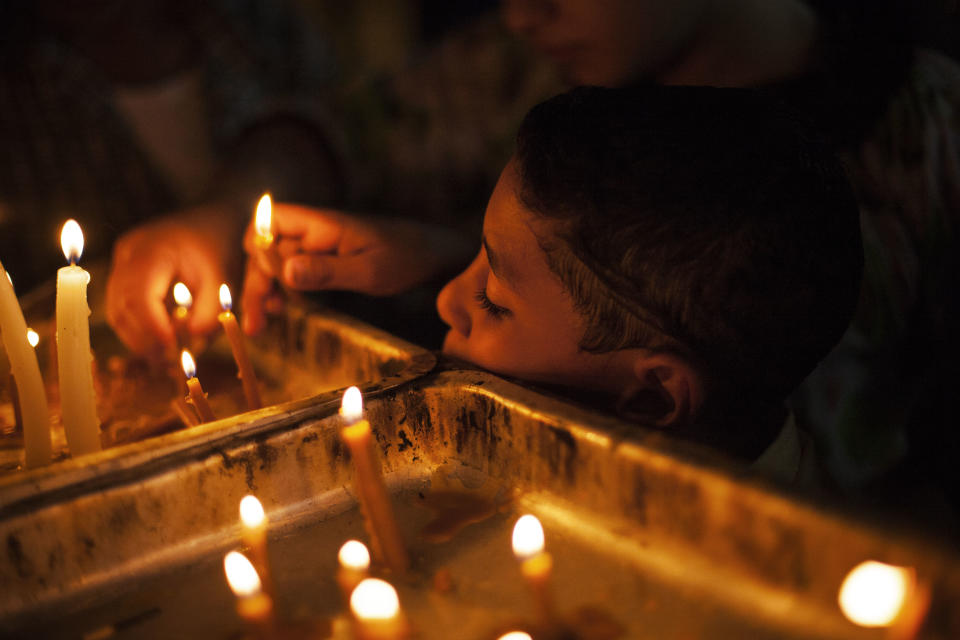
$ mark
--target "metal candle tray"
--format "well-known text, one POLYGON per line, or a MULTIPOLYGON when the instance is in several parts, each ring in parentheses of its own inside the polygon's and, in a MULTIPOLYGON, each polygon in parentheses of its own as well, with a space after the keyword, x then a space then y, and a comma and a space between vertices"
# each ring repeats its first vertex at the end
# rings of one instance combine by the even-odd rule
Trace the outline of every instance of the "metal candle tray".
MULTIPOLYGON (((511 525, 522 511, 539 515, 554 562, 553 587, 558 615, 576 618, 595 630, 580 637, 667 638, 883 638, 883 630, 856 628, 837 609, 837 590, 847 571, 867 558, 907 565, 931 586, 932 602, 920 638, 960 638, 960 563, 956 556, 914 536, 891 532, 779 489, 704 451, 490 375, 449 365, 398 385, 382 382, 365 385, 366 416, 373 426, 388 485, 415 566, 410 577, 395 580, 403 606, 420 639, 493 638, 532 619, 533 607, 510 548, 511 525), (419 532, 432 515, 424 506, 436 489, 451 486, 505 499, 497 511, 442 543, 426 542, 419 532)), ((289 622, 342 618, 343 604, 334 579, 338 546, 348 538, 366 539, 351 485, 351 463, 339 437, 338 396, 325 395, 237 417, 232 424, 201 427, 197 435, 177 433, 126 450, 68 462, 58 475, 28 472, 29 482, 0 489, 0 633, 13 637, 232 638, 243 630, 222 572, 223 552, 239 547, 238 502, 249 492, 262 500, 270 519, 269 540, 280 617, 289 622)), ((331 349, 320 339, 302 349, 306 359, 327 357, 331 349)), ((341 361, 368 358, 357 350, 341 361)), ((343 336, 352 324, 332 332, 343 336)))

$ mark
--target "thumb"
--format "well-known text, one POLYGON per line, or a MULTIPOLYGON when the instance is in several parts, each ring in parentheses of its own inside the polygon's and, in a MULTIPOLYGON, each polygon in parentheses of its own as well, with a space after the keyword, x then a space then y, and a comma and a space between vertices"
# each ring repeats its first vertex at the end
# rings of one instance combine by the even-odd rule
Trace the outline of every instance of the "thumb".
POLYGON ((325 289, 347 290, 371 293, 378 287, 373 277, 374 270, 373 254, 366 252, 348 256, 339 256, 327 254, 302 254, 291 257, 285 261, 283 269, 283 283, 293 290, 307 291, 325 289))

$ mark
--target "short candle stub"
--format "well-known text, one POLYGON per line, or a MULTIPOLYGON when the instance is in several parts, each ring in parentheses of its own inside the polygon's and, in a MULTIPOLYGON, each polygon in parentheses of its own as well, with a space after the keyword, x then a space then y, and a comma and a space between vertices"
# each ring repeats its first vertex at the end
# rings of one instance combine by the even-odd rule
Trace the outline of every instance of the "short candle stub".
POLYGON ((224 569, 229 586, 237 597, 249 597, 259 594, 262 588, 261 580, 251 562, 242 554, 233 550, 224 556, 224 569))
POLYGON ((78 222, 73 219, 69 219, 64 224, 61 231, 61 247, 65 257, 71 266, 76 265, 80 258, 84 247, 84 240, 82 231, 78 222))
POLYGON ((181 354, 181 363, 185 375, 188 379, 196 377, 196 366, 193 358, 189 351, 183 350, 181 354))
POLYGON ((348 569, 355 570, 368 570, 370 563, 370 555, 366 545, 359 541, 355 540, 349 540, 342 545, 338 554, 338 559, 341 566, 348 569))
POLYGON ((513 530, 512 543, 514 554, 520 559, 528 559, 542 552, 545 546, 544 532, 541 524, 535 516, 527 514, 519 518, 513 530))
POLYGON ((912 569, 870 560, 862 563, 850 571, 843 582, 838 595, 838 602, 845 616, 855 624, 865 627, 884 627, 893 625, 904 609, 916 583, 915 573, 912 569))
POLYGON ((358 619, 365 621, 383 621, 390 620, 398 616, 400 608, 398 595, 395 589, 386 581, 374 578, 369 578, 362 581, 354 590, 350 598, 351 609, 358 619))

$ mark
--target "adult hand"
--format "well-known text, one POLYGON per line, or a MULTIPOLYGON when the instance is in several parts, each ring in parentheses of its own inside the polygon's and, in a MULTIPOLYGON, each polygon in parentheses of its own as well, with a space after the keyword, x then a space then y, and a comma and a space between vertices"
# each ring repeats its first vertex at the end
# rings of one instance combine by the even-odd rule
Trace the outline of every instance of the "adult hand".
POLYGON ((242 298, 243 324, 246 332, 253 335, 265 326, 265 310, 271 298, 274 280, 295 291, 348 290, 373 295, 392 295, 409 289, 469 260, 473 247, 460 235, 450 230, 409 220, 366 218, 338 211, 275 203, 273 207, 273 223, 277 238, 276 248, 281 258, 279 273, 271 264, 264 251, 255 246, 253 225, 248 228, 244 244, 249 255, 242 298))
POLYGON ((188 331, 195 336, 207 335, 216 327, 219 309, 218 292, 220 284, 226 280, 230 234, 223 232, 229 218, 224 210, 209 205, 140 226, 124 234, 115 244, 111 269, 107 285, 107 319, 119 337, 132 351, 154 357, 161 357, 176 350, 175 333, 164 301, 176 281, 183 281, 193 294, 194 302, 188 322, 188 331))

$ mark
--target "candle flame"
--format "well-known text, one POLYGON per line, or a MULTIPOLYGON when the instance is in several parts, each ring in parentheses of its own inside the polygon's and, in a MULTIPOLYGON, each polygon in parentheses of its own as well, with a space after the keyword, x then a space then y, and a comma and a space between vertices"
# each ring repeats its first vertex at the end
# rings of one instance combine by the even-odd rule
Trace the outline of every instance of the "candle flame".
POLYGON ((241 520, 245 526, 251 528, 260 526, 265 523, 266 518, 264 510, 259 500, 254 495, 247 495, 241 501, 239 506, 241 520))
POLYGON ((74 264, 80 260, 84 246, 84 240, 82 231, 77 221, 73 219, 69 219, 62 227, 61 236, 61 247, 66 258, 70 264, 74 264))
POLYGON ((178 306, 189 309, 193 303, 193 297, 188 287, 182 282, 177 282, 173 288, 173 299, 178 306))
POLYGON ((369 568, 370 562, 370 555, 368 549, 362 542, 355 540, 349 540, 342 545, 337 556, 342 567, 349 569, 360 570, 365 570, 369 568))
POLYGON ((362 418, 363 408, 362 394, 357 386, 350 386, 344 393, 340 412, 344 420, 349 424, 353 424, 362 418))
POLYGON ((27 340, 31 347, 35 347, 38 345, 40 338, 39 334, 31 328, 28 328, 26 334, 27 332, 27 340))
POLYGON ((399 600, 395 589, 388 582, 373 578, 367 578, 360 582, 351 594, 350 601, 351 610, 361 620, 390 620, 399 614, 399 600))
POLYGON ((193 378, 196 374, 196 366, 193 358, 189 351, 183 349, 181 356, 181 362, 183 370, 187 378, 193 378))
POLYGON ((525 632, 519 631, 511 631, 499 637, 497 640, 532 640, 532 636, 525 632))
POLYGON ((257 595, 262 589, 261 581, 252 563, 242 554, 233 550, 224 556, 224 568, 228 584, 236 597, 247 597, 257 595))
POLYGON ((883 627, 892 624, 904 608, 907 598, 914 585, 915 575, 911 569, 870 560, 862 563, 850 571, 843 582, 838 597, 840 607, 847 618, 856 624, 866 627, 883 627))
POLYGON ((542 552, 545 546, 544 532, 541 523, 534 515, 525 515, 518 519, 513 530, 512 543, 514 554, 520 559, 526 559, 534 556, 542 552))
POLYGON ((219 294, 219 299, 221 306, 224 311, 230 311, 232 307, 232 297, 228 284, 224 283, 220 285, 219 294))
POLYGON ((257 235, 272 240, 273 236, 272 225, 272 202, 269 194, 264 194, 260 199, 256 207, 255 220, 254 224, 257 235))

